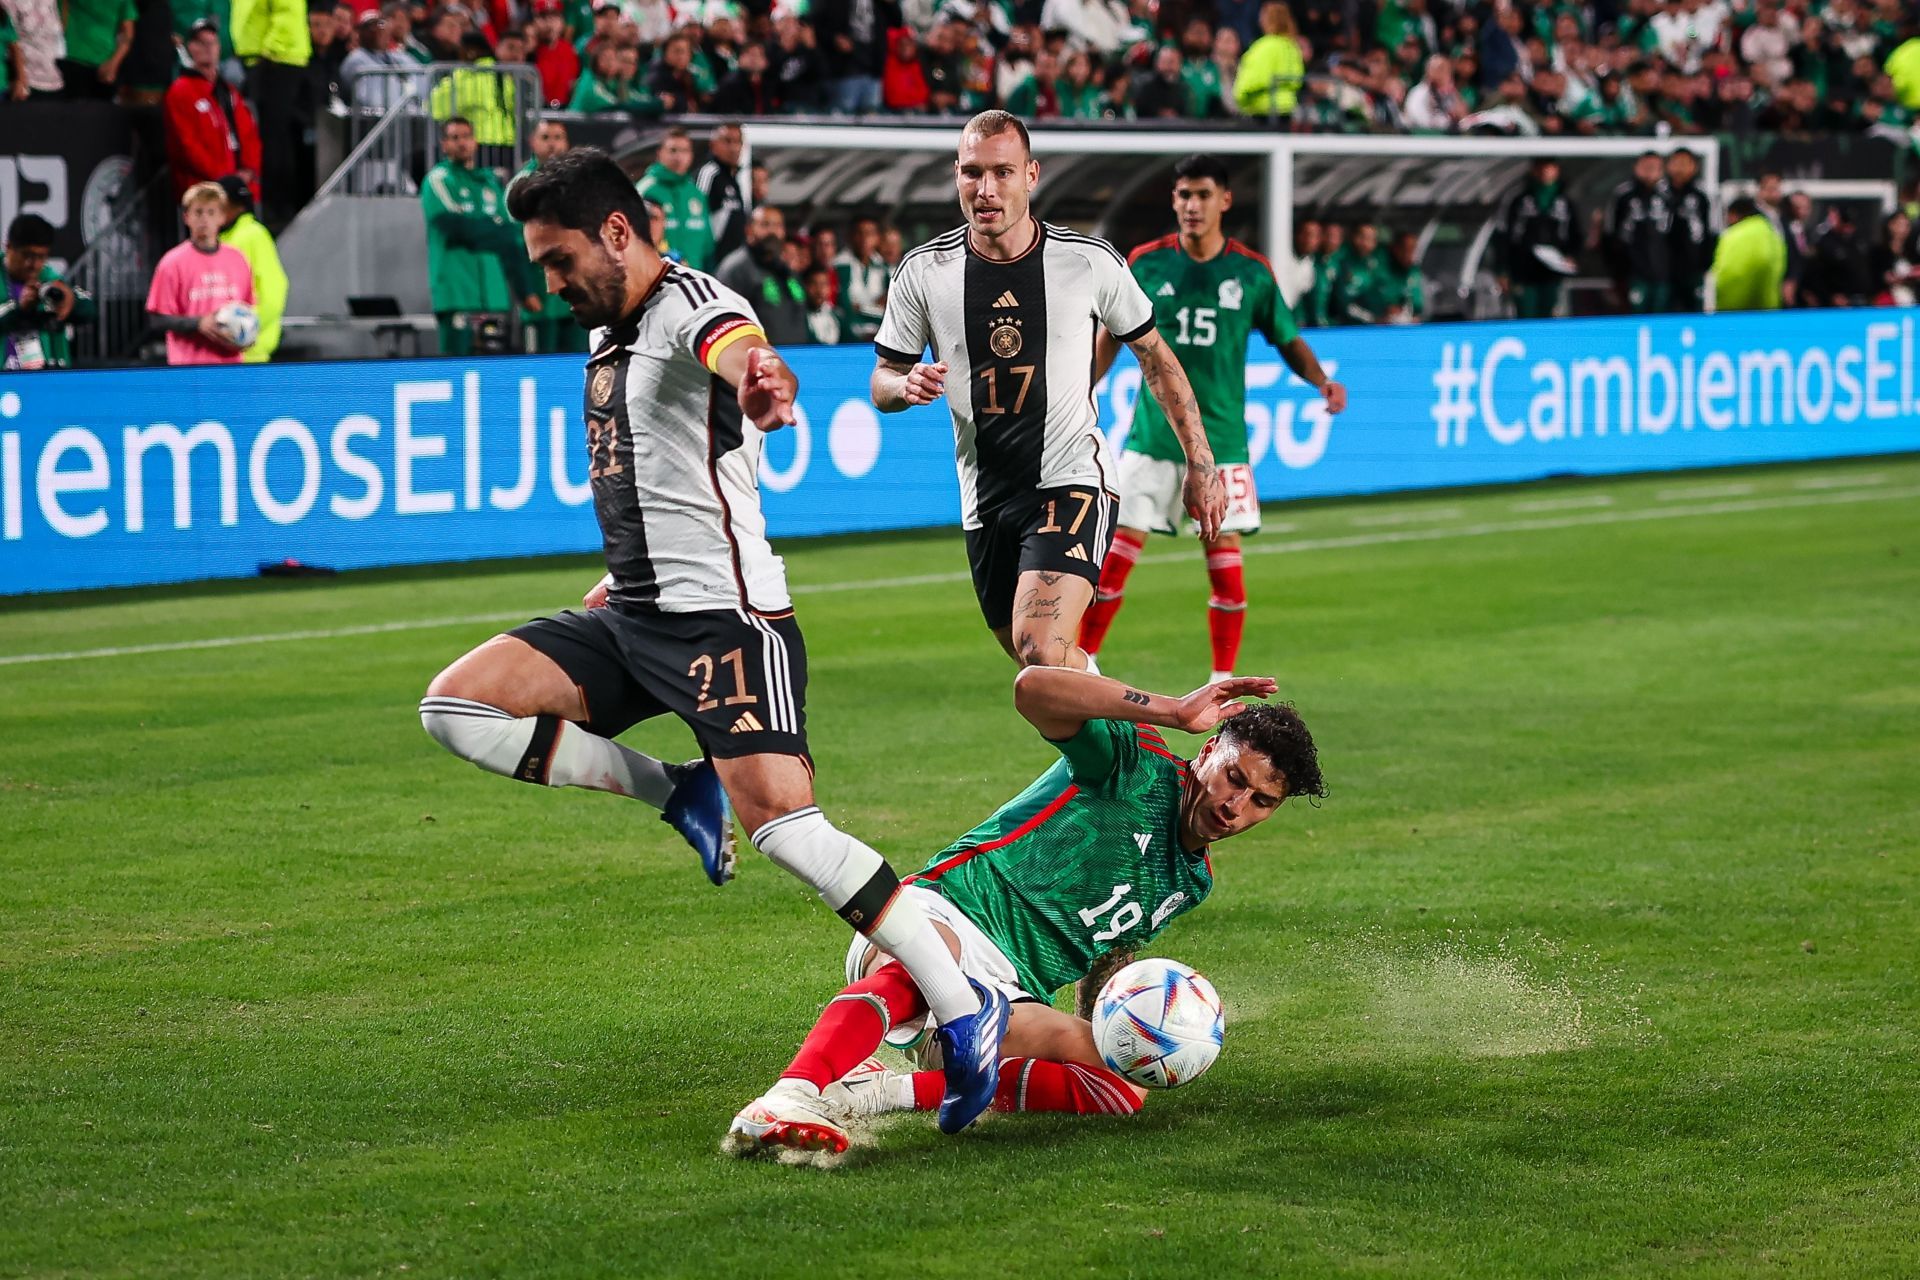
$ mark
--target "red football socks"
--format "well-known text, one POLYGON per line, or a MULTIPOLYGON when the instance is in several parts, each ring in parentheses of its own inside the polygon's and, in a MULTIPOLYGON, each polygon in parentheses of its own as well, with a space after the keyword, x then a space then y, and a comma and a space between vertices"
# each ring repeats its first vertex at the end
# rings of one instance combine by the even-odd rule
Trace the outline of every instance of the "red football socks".
POLYGON ((1236 547, 1216 550, 1207 554, 1207 569, 1212 593, 1208 602, 1208 616, 1213 670, 1223 672, 1234 672, 1240 649, 1245 620, 1246 602, 1242 552, 1236 547))
POLYGON ((899 962, 889 962, 858 982, 848 986, 827 1005, 782 1078, 803 1079, 822 1089, 846 1075, 878 1049, 887 1030, 928 1012, 918 989, 899 962))
POLYGON ((1116 533, 1103 565, 1093 600, 1083 618, 1079 647, 1090 654, 1096 654, 1123 602, 1125 582, 1139 558, 1144 542, 1125 531, 1116 533))
MULTIPOLYGON (((991 1109, 1003 1112, 1013 1111, 1127 1115, 1137 1112, 1142 1104, 1139 1091, 1124 1078, 1104 1068, 1075 1063, 1016 1057, 1001 1060, 998 1090, 991 1109)), ((942 1072, 924 1071, 913 1074, 915 1109, 930 1110, 939 1107, 946 1086, 942 1072)))

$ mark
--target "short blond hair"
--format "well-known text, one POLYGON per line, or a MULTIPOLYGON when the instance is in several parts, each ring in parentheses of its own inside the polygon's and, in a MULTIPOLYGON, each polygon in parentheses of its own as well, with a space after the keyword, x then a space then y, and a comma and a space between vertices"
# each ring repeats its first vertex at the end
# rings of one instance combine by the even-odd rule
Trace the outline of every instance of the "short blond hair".
POLYGON ((216 181, 203 181, 194 184, 188 188, 182 196, 180 204, 182 209, 188 209, 198 204, 209 202, 225 203, 227 199, 226 190, 216 181))

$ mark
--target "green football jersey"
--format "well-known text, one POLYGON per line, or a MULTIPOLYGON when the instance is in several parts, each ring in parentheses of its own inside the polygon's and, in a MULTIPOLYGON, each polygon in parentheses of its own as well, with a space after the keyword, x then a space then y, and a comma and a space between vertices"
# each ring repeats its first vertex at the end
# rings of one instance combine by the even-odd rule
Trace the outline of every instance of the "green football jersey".
MULTIPOLYGON (((1221 253, 1204 262, 1192 259, 1181 247, 1176 235, 1137 247, 1129 258, 1132 272, 1153 303, 1157 328, 1174 348, 1192 386, 1217 464, 1243 464, 1249 461, 1245 408, 1247 344, 1256 329, 1278 347, 1298 336, 1298 329, 1266 259, 1231 238, 1221 253)), ((1144 388, 1137 397, 1126 449, 1160 459, 1183 462, 1185 455, 1158 402, 1144 388)))
POLYGON ((991 938, 1016 969, 1023 989, 1044 996, 1087 975, 1094 961, 1109 951, 1140 949, 1176 917, 1202 902, 1213 885, 1207 849, 1186 853, 1179 842, 1179 819, 1189 769, 1152 726, 1093 719, 1072 738, 1056 745, 1064 757, 1011 802, 935 857, 909 880, 941 893, 991 938))

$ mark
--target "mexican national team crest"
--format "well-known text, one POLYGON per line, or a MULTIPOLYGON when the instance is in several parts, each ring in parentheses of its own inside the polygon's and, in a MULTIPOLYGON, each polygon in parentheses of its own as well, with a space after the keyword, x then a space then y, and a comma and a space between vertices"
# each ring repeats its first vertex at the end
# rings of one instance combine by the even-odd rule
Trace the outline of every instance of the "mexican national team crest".
POLYGON ((604 408, 610 403, 616 378, 615 370, 609 365, 603 365, 595 371, 591 380, 589 390, 589 402, 593 408, 604 408))
POLYGON ((1224 310, 1238 310, 1242 307, 1244 292, 1242 282, 1236 279, 1228 279, 1221 282, 1218 295, 1218 306, 1224 310))
POLYGON ((999 358, 1006 359, 1016 356, 1022 348, 1023 339, 1018 320, 1001 320, 996 322, 989 335, 989 345, 994 355, 999 358))

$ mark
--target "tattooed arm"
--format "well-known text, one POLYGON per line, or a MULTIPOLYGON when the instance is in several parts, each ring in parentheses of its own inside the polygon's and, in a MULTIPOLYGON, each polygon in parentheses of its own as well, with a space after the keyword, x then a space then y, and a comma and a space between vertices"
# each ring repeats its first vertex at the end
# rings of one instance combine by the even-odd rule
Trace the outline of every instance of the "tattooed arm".
POLYGON ((1046 737, 1057 742, 1074 737, 1089 719, 1119 719, 1173 728, 1190 733, 1204 733, 1242 708, 1241 697, 1267 697, 1278 689, 1274 681, 1261 677, 1234 678, 1215 682, 1181 698, 1141 691, 1119 681, 1072 668, 1035 666, 1023 668, 1015 680, 1015 708, 1046 737))
POLYGON ((1097 957, 1091 967, 1088 974, 1075 984, 1075 1017, 1091 1021, 1097 996, 1106 983, 1119 969, 1132 962, 1135 957, 1131 950, 1116 950, 1097 957))
POLYGON ((1188 459, 1182 497, 1187 511, 1199 525, 1202 540, 1211 542, 1217 536, 1226 511, 1227 500, 1224 486, 1218 474, 1192 387, 1173 350, 1157 330, 1152 330, 1129 344, 1139 363, 1145 387, 1162 408, 1188 459))

